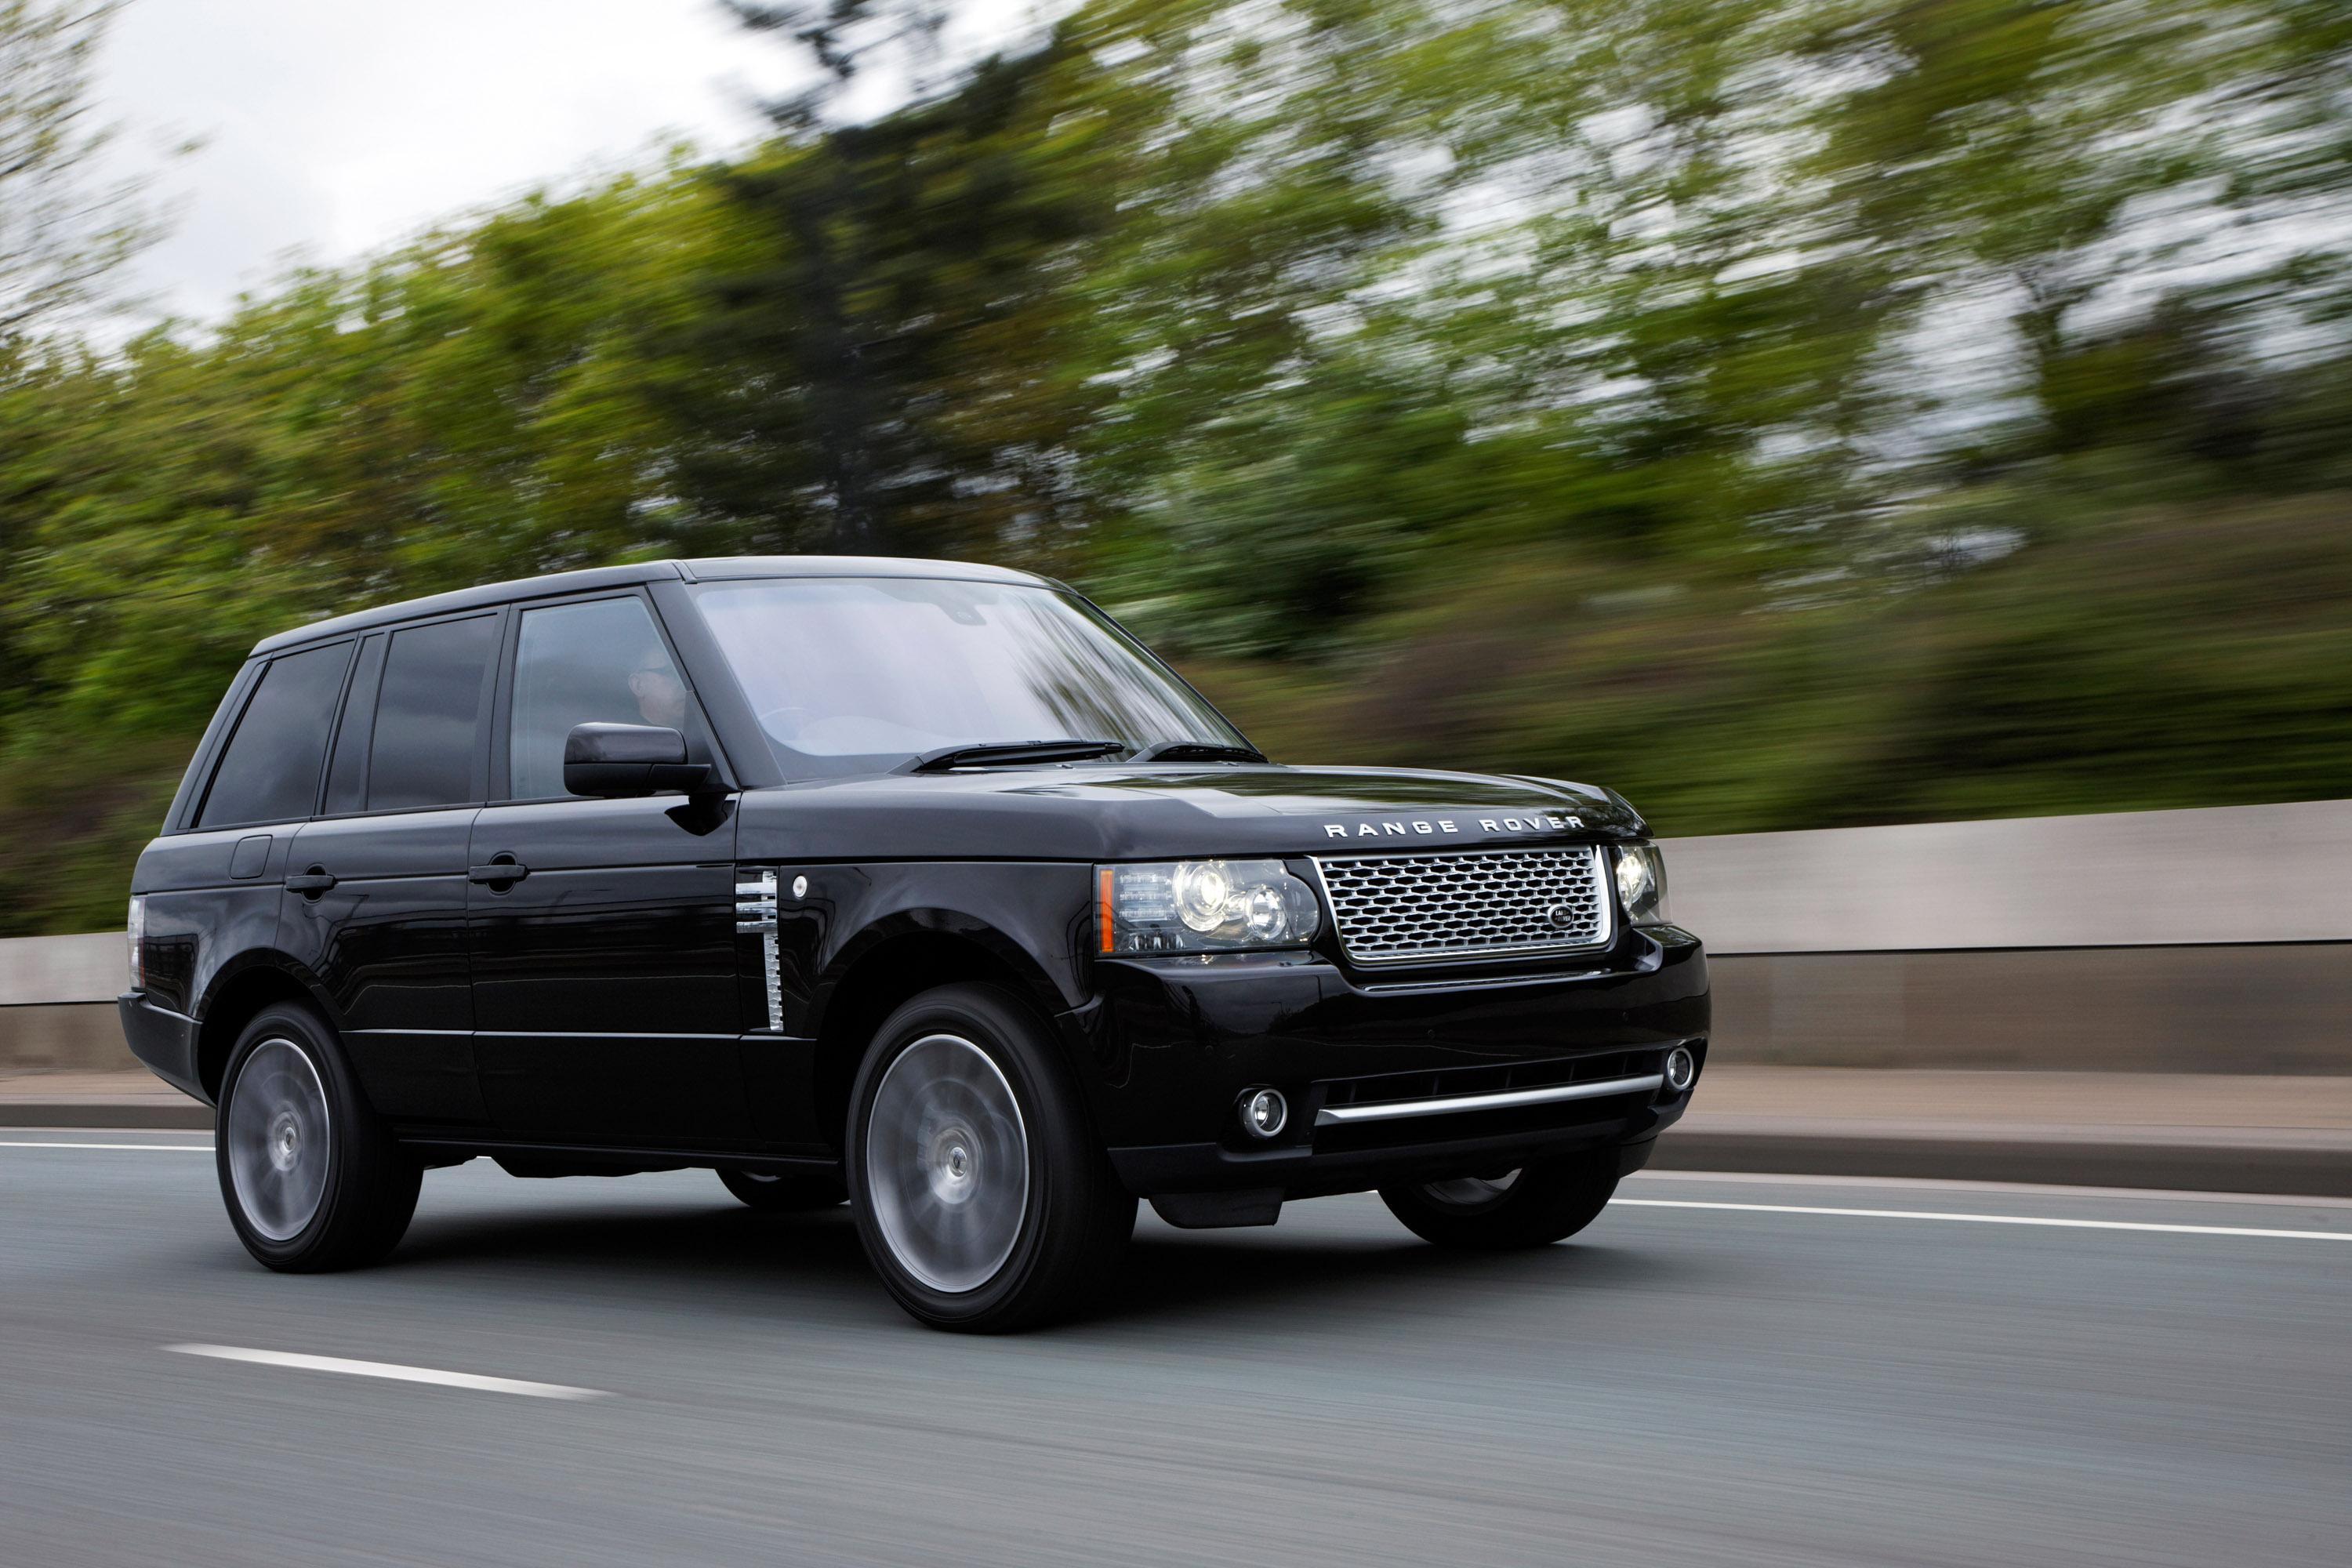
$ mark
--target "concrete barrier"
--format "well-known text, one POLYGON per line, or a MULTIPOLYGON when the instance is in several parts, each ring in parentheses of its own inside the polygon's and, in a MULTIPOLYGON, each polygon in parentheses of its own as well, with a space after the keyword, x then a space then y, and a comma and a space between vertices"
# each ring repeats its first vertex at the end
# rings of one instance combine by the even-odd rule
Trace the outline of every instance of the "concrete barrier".
MULTIPOLYGON (((1665 839, 1673 913, 1710 944, 1717 990, 1716 1060, 1736 1064, 2352 1075, 2352 800, 2285 805, 1665 839)), ((0 1072, 132 1068, 111 1003, 123 982, 123 938, 109 933, 0 941, 0 1072)))
POLYGON ((1721 954, 1839 952, 2352 942, 2352 800, 2270 805, 1999 820, 1664 839, 1675 916, 1721 954))
POLYGON ((0 1005, 41 1005, 102 1002, 111 1004, 128 984, 126 938, 119 931, 0 940, 0 1005))
POLYGON ((0 940, 0 1072, 100 1071, 139 1068, 121 1035, 114 998, 127 984, 126 941, 121 931, 0 940))
POLYGON ((1673 914, 1708 942, 1717 999, 1714 1059, 1735 1064, 2352 1075, 2352 801, 2259 806, 1969 822, 1664 840, 1673 914))

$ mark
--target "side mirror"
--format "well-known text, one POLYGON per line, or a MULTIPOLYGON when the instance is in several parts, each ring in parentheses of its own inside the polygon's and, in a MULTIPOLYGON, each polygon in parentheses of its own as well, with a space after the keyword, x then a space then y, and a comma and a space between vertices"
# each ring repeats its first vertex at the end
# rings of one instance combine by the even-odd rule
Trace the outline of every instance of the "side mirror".
POLYGON ((563 781, 565 789, 573 795, 604 798, 643 796, 667 790, 699 791, 710 785, 713 770, 707 764, 688 763, 684 736, 676 729, 601 722, 578 725, 568 733, 564 751, 563 781))

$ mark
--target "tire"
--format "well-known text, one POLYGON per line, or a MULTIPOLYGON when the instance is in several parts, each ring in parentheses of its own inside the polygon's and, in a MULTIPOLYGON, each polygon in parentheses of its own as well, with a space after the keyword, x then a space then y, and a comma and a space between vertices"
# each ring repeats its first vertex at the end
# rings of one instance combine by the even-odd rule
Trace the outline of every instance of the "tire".
POLYGON ((774 1213, 802 1212, 835 1207, 848 1200, 845 1186, 839 1179, 825 1176, 771 1174, 721 1167, 716 1173, 729 1192, 751 1209, 774 1213))
POLYGON ((854 1083, 845 1143, 851 1199, 864 1250, 895 1300, 917 1321, 945 1331, 1003 1333, 1034 1327, 1075 1312, 1111 1276, 1134 1228, 1137 1199, 1121 1186, 1090 1132, 1086 1109, 1041 1021, 1015 997, 995 987, 962 983, 923 993, 893 1012, 877 1031, 854 1083))
POLYGON ((405 1233, 417 1202, 423 1166, 401 1150, 359 1089, 332 1029, 310 1007, 278 1003, 264 1009, 245 1027, 224 1074, 215 1142, 216 1169, 232 1225, 248 1252, 268 1268, 283 1272, 322 1272, 373 1264, 390 1252, 405 1233))
POLYGON ((1380 1189, 1380 1195, 1393 1215, 1413 1233, 1433 1245, 1467 1250, 1500 1251, 1544 1247, 1580 1231, 1606 1207, 1618 1182, 1616 1149, 1529 1165, 1491 1180, 1473 1177, 1380 1189))

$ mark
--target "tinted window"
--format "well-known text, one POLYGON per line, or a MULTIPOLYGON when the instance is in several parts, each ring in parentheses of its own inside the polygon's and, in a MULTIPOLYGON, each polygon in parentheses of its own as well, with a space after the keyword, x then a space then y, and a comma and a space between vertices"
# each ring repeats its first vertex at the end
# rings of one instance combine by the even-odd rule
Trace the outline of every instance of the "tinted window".
POLYGON ((403 630, 393 635, 383 676, 370 755, 368 806, 372 811, 460 804, 474 800, 474 767, 480 742, 487 672, 495 655, 496 617, 480 617, 403 630))
POLYGON ((642 600, 630 597, 552 606, 524 612, 519 635, 509 750, 512 798, 524 800, 563 796, 562 755, 566 738, 574 725, 595 721, 658 726, 687 731, 690 699, 642 600))
POLYGON ((305 818, 312 814, 331 723, 352 645, 347 642, 277 658, 267 668, 224 754, 197 826, 203 827, 305 818))
POLYGON ((365 805, 365 776, 368 745, 387 638, 380 634, 362 638, 357 667, 349 686, 341 722, 336 734, 322 810, 330 815, 362 811, 365 805))

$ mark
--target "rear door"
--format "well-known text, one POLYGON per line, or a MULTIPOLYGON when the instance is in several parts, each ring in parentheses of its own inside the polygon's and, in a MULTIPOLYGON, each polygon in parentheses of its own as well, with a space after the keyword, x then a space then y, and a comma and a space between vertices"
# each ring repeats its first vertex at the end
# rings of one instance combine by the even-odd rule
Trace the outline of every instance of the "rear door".
POLYGON ((487 791, 488 721, 504 612, 493 611, 424 623, 365 637, 334 744, 320 818, 300 829, 288 860, 281 939, 323 982, 342 1017, 345 1046, 373 1106, 387 1117, 412 1124, 479 1127, 486 1120, 475 1075, 472 1005, 465 922, 468 834, 487 791))
POLYGON ((572 797, 562 789, 564 737, 580 722, 615 722, 680 729, 696 762, 713 757, 699 709, 643 595, 626 593, 523 607, 516 618, 500 699, 493 763, 505 786, 473 823, 469 913, 478 1059, 489 1114, 503 1131, 531 1141, 675 1145, 741 1142, 751 1135, 740 1063, 733 876, 735 822, 731 801, 690 803, 679 793, 618 801, 572 797))
POLYGON ((139 878, 146 903, 143 965, 151 1001, 174 1011, 194 1014, 215 982, 278 946, 283 867, 289 846, 316 806, 330 734, 352 658, 352 639, 272 658, 242 685, 242 700, 218 756, 189 812, 187 830, 161 837, 142 857, 139 878))

